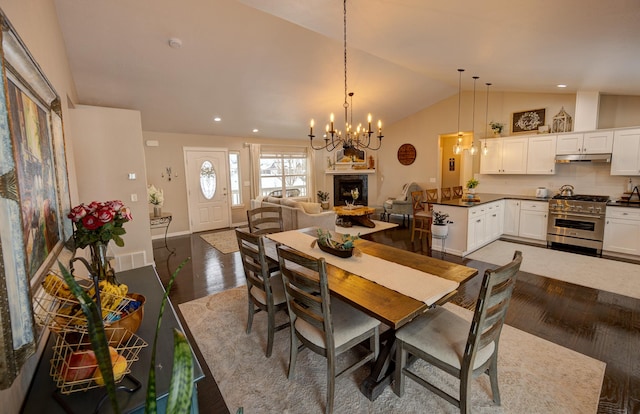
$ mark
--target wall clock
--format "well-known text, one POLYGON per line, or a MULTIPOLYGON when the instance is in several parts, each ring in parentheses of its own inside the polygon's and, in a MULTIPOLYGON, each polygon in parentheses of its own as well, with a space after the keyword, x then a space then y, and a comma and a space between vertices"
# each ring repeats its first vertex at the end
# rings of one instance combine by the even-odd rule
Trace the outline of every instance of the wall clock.
POLYGON ((398 161, 403 165, 410 165, 415 161, 416 157, 416 151, 415 147, 411 144, 402 144, 398 150, 397 155, 398 161))

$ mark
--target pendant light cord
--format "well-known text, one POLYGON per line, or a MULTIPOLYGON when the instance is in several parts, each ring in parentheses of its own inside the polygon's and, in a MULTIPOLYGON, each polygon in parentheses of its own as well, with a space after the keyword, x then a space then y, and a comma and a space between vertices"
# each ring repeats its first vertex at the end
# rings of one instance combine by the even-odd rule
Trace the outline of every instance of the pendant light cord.
POLYGON ((349 104, 347 100, 348 93, 347 78, 347 17, 346 0, 344 0, 343 5, 343 12, 344 32, 343 36, 344 44, 344 77, 345 81, 344 90, 344 104, 343 104, 345 112, 345 130, 348 119, 348 112, 349 104))
POLYGON ((459 75, 459 83, 458 98, 459 96, 458 103, 458 114, 457 131, 457 135, 458 141, 460 138, 460 123, 461 103, 461 76, 463 71, 464 73, 464 69, 458 69, 459 75))

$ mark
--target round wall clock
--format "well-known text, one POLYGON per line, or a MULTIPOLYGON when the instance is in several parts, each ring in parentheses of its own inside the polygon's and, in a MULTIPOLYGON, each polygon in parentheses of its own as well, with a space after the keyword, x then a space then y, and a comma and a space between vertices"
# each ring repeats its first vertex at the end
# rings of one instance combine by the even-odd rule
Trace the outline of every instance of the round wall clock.
POLYGON ((415 147, 411 144, 402 144, 398 150, 397 155, 398 161, 403 165, 410 165, 415 161, 416 157, 416 151, 415 147))

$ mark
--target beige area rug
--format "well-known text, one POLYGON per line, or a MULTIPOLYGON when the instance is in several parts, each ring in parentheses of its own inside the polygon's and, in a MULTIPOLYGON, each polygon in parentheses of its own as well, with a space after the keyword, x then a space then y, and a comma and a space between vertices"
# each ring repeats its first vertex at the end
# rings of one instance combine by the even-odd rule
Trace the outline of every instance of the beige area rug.
POLYGON ((216 249, 225 254, 234 252, 239 251, 235 230, 227 230, 229 231, 224 231, 200 235, 200 237, 216 249))
POLYGON ((343 227, 335 225, 335 233, 348 234, 354 235, 357 234, 364 235, 380 231, 386 230, 391 228, 398 227, 398 224, 390 223, 376 220, 372 220, 375 224, 375 228, 369 228, 361 226, 343 227))
POLYGON ((640 265, 555 250, 498 240, 467 256, 469 258, 502 266, 510 261, 515 250, 520 250, 523 254, 523 260, 521 270, 530 273, 601 290, 640 299, 640 265))
MULTIPOLYGON (((240 287, 179 305, 181 312, 219 386, 228 407, 232 413, 242 406, 247 413, 321 413, 324 409, 326 397, 326 360, 306 349, 298 354, 295 380, 289 381, 286 376, 289 354, 289 330, 276 332, 272 358, 265 358, 266 340, 266 319, 263 311, 255 316, 251 335, 245 334, 246 316, 246 287, 240 287)), ((596 413, 605 367, 604 363, 505 325, 500 343, 499 376, 502 406, 493 405, 488 377, 484 375, 473 381, 472 389, 473 413, 596 413)), ((350 376, 339 379, 336 384, 335 413, 455 413, 460 412, 452 405, 408 380, 405 395, 400 399, 388 387, 373 403, 362 395, 357 386, 368 373, 368 368, 362 368, 350 376)), ((420 362, 413 365, 439 383, 449 384, 453 393, 456 380, 420 362)), ((472 313, 460 307, 448 304, 451 309, 464 315, 470 320, 472 313)))

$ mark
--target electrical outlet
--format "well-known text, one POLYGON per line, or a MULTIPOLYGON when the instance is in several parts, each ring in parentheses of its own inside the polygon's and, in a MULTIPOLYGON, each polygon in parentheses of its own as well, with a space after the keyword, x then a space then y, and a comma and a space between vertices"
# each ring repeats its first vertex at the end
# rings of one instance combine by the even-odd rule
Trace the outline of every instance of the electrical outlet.
POLYGON ((131 193, 131 200, 132 202, 136 202, 138 201, 138 197, 137 194, 133 193, 132 195, 131 193))

